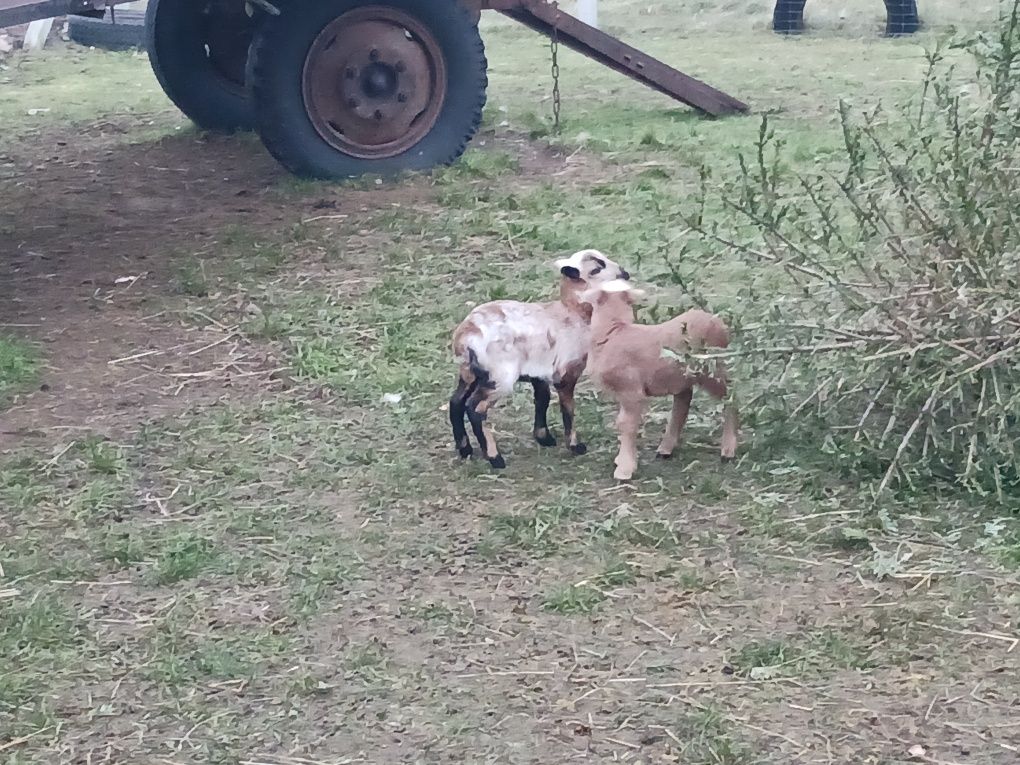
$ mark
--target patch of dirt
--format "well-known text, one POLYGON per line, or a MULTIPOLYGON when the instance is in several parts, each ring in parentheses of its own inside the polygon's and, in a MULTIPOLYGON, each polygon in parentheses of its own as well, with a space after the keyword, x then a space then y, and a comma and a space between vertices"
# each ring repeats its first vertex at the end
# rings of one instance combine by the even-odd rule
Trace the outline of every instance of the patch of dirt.
MULTIPOLYGON (((811 561, 808 569, 791 573, 779 554, 773 559, 735 536, 720 535, 718 548, 694 567, 714 580, 706 590, 693 592, 650 581, 608 592, 613 602, 591 619, 559 616, 542 609, 543 592, 555 584, 584 580, 583 563, 552 559, 482 565, 470 551, 451 549, 438 560, 410 560, 399 553, 379 564, 385 575, 365 578, 335 617, 354 644, 365 644, 385 634, 387 656, 407 674, 420 666, 450 707, 406 724, 415 745, 443 747, 445 761, 463 761, 486 751, 494 762, 564 762, 579 756, 598 762, 689 762, 708 719, 753 748, 730 760, 703 753, 697 762, 774 763, 1014 762, 1020 735, 1011 719, 1020 703, 1016 684, 1020 668, 1006 644, 979 633, 1010 633, 1010 619, 958 632, 927 626, 952 599, 947 585, 918 590, 914 581, 864 582, 848 562, 835 555, 811 561), (805 634, 818 637, 820 645, 778 664, 771 677, 748 677, 749 666, 734 667, 735 650, 753 641, 778 641, 793 649, 805 634), (446 621, 425 620, 413 610, 430 603, 444 604, 457 616, 446 621), (842 642, 863 647, 858 668, 840 666, 842 642), (451 737, 444 716, 455 712, 470 736, 451 737), (911 749, 924 751, 930 760, 911 758, 911 749), (818 652, 805 669, 801 659, 818 652)), ((347 731, 346 741, 324 742, 315 754, 351 754, 353 740, 369 751, 387 746, 391 733, 381 708, 428 709, 421 687, 395 687, 389 697, 366 700, 348 711, 361 722, 347 731)), ((426 525, 466 544, 477 537, 478 513, 472 508, 446 522, 434 517, 426 525)), ((686 534, 719 534, 720 517, 687 509, 683 521, 686 534)), ((630 563, 651 571, 669 562, 650 552, 629 558, 630 563)), ((387 545, 398 551, 405 538, 398 527, 396 521, 387 545)))
MULTIPOLYGON (((19 176, 0 185, 0 244, 0 330, 40 342, 45 363, 40 390, 20 398, 0 416, 0 453, 20 445, 67 441, 76 432, 97 432, 112 438, 131 431, 136 426, 243 389, 250 390, 270 382, 281 363, 267 350, 252 347, 232 327, 183 319, 177 312, 172 279, 182 263, 195 256, 215 261, 218 239, 226 228, 239 227, 250 234, 278 238, 297 222, 337 218, 341 234, 372 240, 371 231, 357 231, 357 222, 393 205, 420 206, 432 193, 427 179, 373 188, 317 186, 312 193, 301 195, 280 190, 288 177, 251 136, 226 137, 185 134, 153 142, 124 145, 120 136, 131 124, 106 122, 82 133, 101 137, 84 143, 79 136, 53 131, 3 150, 19 168, 19 176)), ((519 156, 523 176, 542 177, 571 168, 561 153, 514 137, 481 136, 479 144, 519 156)))
MULTIPOLYGON (((586 571, 580 557, 544 558, 514 553, 484 563, 473 550, 485 521, 483 508, 465 507, 460 512, 409 519, 412 509, 396 514, 385 545, 331 608, 287 630, 296 643, 280 665, 252 680, 209 685, 207 703, 233 717, 230 733, 257 762, 442 762, 555 763, 572 761, 652 763, 813 763, 867 765, 914 762, 1008 765, 1016 761, 1017 666, 1006 645, 979 635, 934 631, 924 626, 925 612, 937 614, 951 598, 944 586, 918 590, 909 582, 863 582, 846 560, 821 556, 807 569, 795 572, 731 535, 695 567, 713 579, 707 588, 693 592, 652 578, 607 590, 609 602, 593 616, 553 614, 543 607, 543 593, 557 583, 582 581, 586 571), (827 644, 805 668, 797 657, 776 666, 771 677, 748 677, 748 666, 734 666, 738 650, 751 641, 778 640, 793 648, 804 635, 832 635, 875 652, 876 666, 842 667, 837 644, 827 644), (422 557, 410 553, 421 537, 449 543, 422 557), (295 677, 305 677, 303 697, 293 698, 295 677)), ((108 731, 103 743, 124 754, 157 750, 163 740, 185 741, 199 718, 164 710, 136 730, 124 725, 108 731)), ((221 618, 218 608, 207 604, 202 614, 253 627, 273 622, 272 604, 240 591, 215 595, 238 614, 221 618)), ((630 564, 648 572, 670 566, 671 558, 647 549, 628 556, 630 564)), ((719 515, 713 511, 684 518, 688 533, 718 531, 719 515)), ((101 638, 112 648, 122 637, 105 629, 101 638)), ((352 502, 346 522, 360 517, 352 502)), ((130 678, 123 686, 130 693, 138 682, 130 678)), ((980 629, 1004 631, 999 622, 980 629)))
POLYGON ((38 340, 45 360, 41 389, 0 414, 0 449, 13 447, 29 436, 38 439, 80 429, 114 435, 141 421, 155 419, 197 400, 219 396, 223 389, 273 364, 224 327, 194 328, 165 313, 171 275, 181 258, 215 245, 216 233, 231 222, 270 228, 289 218, 280 205, 267 202, 265 191, 280 173, 246 141, 182 137, 92 153, 80 141, 0 188, 4 240, 13 246, 0 259, 0 327, 38 340))

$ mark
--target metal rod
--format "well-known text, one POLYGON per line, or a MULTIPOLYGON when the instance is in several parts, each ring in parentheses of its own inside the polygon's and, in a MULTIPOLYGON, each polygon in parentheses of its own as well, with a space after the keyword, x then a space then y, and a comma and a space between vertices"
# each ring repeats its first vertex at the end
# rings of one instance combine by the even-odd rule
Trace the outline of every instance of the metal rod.
POLYGON ((600 63, 713 117, 748 111, 748 107, 745 103, 690 76, 583 22, 577 18, 560 10, 556 4, 543 0, 483 0, 486 7, 493 7, 505 15, 550 38, 557 34, 560 43, 600 63))

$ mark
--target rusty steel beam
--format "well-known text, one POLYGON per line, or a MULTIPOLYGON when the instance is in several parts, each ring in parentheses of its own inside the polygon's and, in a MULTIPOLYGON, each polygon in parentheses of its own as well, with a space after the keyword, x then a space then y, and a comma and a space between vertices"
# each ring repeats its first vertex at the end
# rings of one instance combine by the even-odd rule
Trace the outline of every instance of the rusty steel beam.
POLYGON ((493 9, 546 36, 558 39, 560 43, 604 65, 630 77, 705 114, 715 117, 748 111, 747 104, 658 60, 560 10, 556 4, 547 0, 473 0, 475 7, 493 9))

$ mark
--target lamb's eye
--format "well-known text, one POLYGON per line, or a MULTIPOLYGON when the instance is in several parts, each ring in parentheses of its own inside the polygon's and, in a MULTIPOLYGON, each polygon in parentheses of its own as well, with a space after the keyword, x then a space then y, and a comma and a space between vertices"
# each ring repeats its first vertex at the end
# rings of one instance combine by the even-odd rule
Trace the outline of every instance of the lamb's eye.
POLYGON ((589 276, 592 277, 596 276, 598 274, 602 271, 604 267, 603 266, 599 266, 590 272, 589 276))

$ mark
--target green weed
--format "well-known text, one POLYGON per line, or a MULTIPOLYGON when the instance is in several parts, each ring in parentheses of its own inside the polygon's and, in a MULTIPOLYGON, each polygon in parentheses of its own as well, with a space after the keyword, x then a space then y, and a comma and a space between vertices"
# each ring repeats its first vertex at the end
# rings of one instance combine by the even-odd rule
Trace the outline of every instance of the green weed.
POLYGON ((156 554, 155 565, 151 574, 152 580, 158 585, 168 585, 196 577, 214 565, 219 558, 213 543, 208 538, 183 532, 165 540, 156 554))
POLYGON ((553 590, 543 598, 542 606, 544 610, 565 615, 591 614, 607 597, 600 591, 588 586, 577 586, 571 585, 553 590))
POLYGON ((27 345, 22 342, 0 336, 0 404, 4 403, 10 395, 24 389, 32 383, 37 377, 39 360, 33 350, 27 345))

